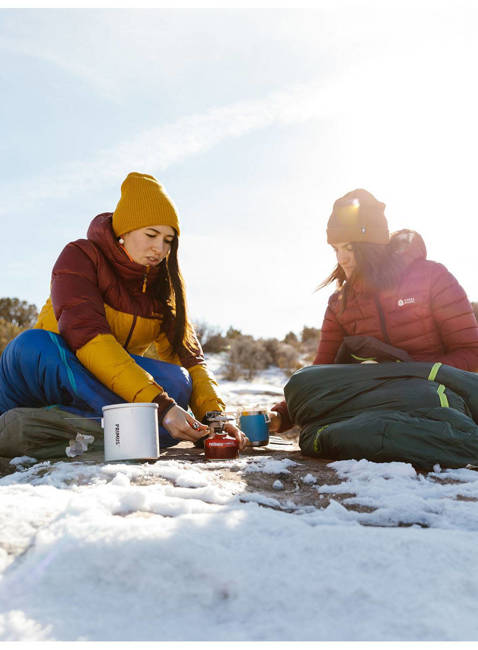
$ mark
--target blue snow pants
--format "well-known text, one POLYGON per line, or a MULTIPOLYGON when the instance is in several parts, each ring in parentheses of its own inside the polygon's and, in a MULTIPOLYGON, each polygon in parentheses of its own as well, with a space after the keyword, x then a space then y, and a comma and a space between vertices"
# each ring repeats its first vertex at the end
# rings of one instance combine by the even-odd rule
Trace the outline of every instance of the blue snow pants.
MULTIPOLYGON (((102 407, 111 404, 125 403, 124 399, 111 391, 92 375, 80 362, 60 335, 40 329, 32 329, 21 333, 7 345, 0 359, 0 414, 15 407, 33 407, 56 406, 83 417, 102 417, 102 407)), ((186 369, 176 365, 141 356, 131 355, 137 364, 153 376, 154 380, 183 408, 187 410, 192 390, 192 381, 186 369)), ((160 426, 159 431, 160 446, 164 448, 176 444, 181 441, 172 437, 164 427, 160 426)))

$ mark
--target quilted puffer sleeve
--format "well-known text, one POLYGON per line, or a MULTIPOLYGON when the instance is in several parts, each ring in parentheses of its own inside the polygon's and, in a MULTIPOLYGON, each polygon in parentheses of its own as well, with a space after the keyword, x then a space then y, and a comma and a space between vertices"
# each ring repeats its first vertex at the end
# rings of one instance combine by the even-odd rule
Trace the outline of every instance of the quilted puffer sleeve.
POLYGON ((89 341, 99 334, 112 334, 106 318, 103 300, 98 289, 96 252, 93 246, 87 248, 88 252, 82 247, 73 242, 65 247, 53 267, 51 286, 51 300, 60 333, 71 349, 75 352, 89 341))
POLYGON ((460 369, 474 372, 478 372, 478 324, 470 303, 464 290, 453 275, 441 264, 437 263, 431 287, 431 296, 432 312, 440 334, 446 353, 435 360, 460 369))
POLYGON ((202 421, 207 411, 224 411, 226 407, 225 403, 219 393, 218 385, 213 375, 206 364, 199 364, 188 368, 192 380, 193 388, 190 402, 191 408, 195 416, 198 420, 202 421))
POLYGON ((178 356, 173 353, 171 342, 174 332, 174 320, 170 319, 166 324, 165 332, 161 334, 156 342, 156 349, 159 357, 163 360, 181 365, 188 370, 192 380, 192 394, 190 400, 191 409, 198 420, 202 420, 207 411, 224 411, 226 407, 225 403, 219 392, 218 384, 212 372, 208 369, 201 346, 194 333, 194 344, 192 349, 183 348, 178 356))
POLYGON ((277 432, 281 433, 288 430, 292 428, 293 424, 288 411, 287 404, 285 400, 275 404, 271 407, 271 411, 277 412, 281 417, 281 424, 277 432))
POLYGON ((96 250, 94 246, 79 246, 73 242, 64 248, 53 269, 51 291, 51 297, 59 332, 84 366, 102 383, 125 400, 129 402, 141 402, 158 401, 160 413, 174 402, 153 379, 151 375, 139 366, 124 349, 113 335, 107 321, 102 297, 98 288, 96 250))

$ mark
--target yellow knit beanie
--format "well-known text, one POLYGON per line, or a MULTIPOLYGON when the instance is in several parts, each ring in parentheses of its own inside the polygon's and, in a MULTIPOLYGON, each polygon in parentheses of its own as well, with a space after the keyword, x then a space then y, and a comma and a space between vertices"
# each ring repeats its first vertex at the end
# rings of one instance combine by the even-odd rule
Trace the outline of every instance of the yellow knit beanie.
POLYGON ((179 236, 180 232, 178 216, 172 202, 156 179, 150 175, 133 172, 126 177, 121 187, 121 197, 113 214, 112 225, 115 234, 119 236, 134 230, 154 225, 167 225, 173 227, 179 236))

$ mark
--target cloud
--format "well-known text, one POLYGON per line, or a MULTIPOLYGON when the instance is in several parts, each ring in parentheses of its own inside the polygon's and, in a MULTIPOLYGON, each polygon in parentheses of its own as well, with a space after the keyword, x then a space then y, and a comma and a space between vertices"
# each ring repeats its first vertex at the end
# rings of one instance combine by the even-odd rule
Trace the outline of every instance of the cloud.
POLYGON ((99 96, 115 100, 118 96, 117 83, 106 72, 101 65, 95 64, 101 54, 98 27, 94 22, 94 15, 90 19, 90 29, 79 28, 84 21, 78 13, 43 11, 21 12, 20 18, 18 12, 4 13, 0 35, 0 48, 10 53, 43 61, 59 68, 75 78, 83 80, 94 87, 99 96))
POLYGON ((53 199, 70 198, 77 193, 98 190, 117 183, 120 178, 133 169, 147 169, 157 173, 192 156, 208 151, 222 141, 240 137, 252 132, 273 126, 296 124, 307 120, 320 118, 340 108, 339 93, 325 87, 319 82, 292 86, 280 92, 273 93, 260 100, 242 101, 227 106, 211 108, 206 112, 183 117, 173 122, 143 131, 131 139, 120 143, 115 147, 101 151, 90 160, 73 162, 26 181, 4 184, 2 191, 4 199, 0 208, 1 215, 19 208, 18 196, 22 196, 21 209, 30 204, 53 199))

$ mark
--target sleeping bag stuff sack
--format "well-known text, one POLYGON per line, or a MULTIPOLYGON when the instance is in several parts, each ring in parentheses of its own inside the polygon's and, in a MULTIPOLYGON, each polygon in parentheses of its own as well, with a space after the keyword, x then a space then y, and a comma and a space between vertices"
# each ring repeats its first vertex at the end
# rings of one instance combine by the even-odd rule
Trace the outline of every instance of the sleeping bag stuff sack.
POLYGON ((345 459, 365 459, 376 462, 401 461, 429 470, 436 464, 445 467, 455 468, 478 463, 478 375, 438 363, 420 362, 400 362, 357 365, 342 364, 310 366, 302 369, 293 374, 284 389, 288 410, 293 422, 301 427, 299 444, 304 454, 332 460, 345 459))
POLYGON ((37 460, 46 460, 58 458, 65 459, 67 446, 77 438, 78 434, 92 436, 94 440, 80 457, 82 461, 92 458, 103 460, 104 444, 104 433, 99 420, 80 417, 73 417, 68 411, 55 407, 32 408, 20 407, 6 411, 0 417, 0 457, 10 458, 25 456, 33 457, 37 460))

